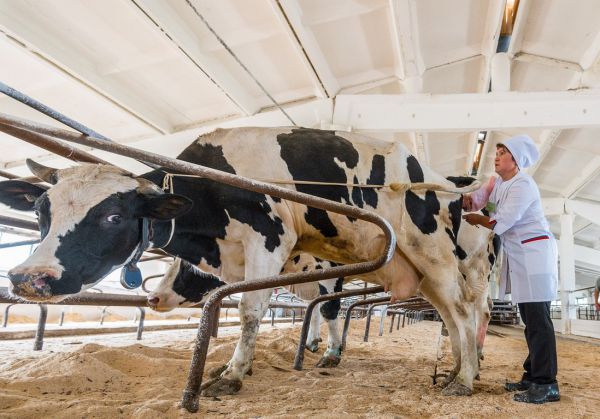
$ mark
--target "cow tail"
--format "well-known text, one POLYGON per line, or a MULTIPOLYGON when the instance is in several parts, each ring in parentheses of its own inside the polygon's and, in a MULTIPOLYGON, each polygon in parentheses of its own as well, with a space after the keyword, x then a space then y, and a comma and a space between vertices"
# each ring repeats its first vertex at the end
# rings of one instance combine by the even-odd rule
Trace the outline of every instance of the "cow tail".
POLYGON ((460 187, 450 186, 432 183, 400 183, 398 182, 390 183, 390 187, 393 191, 402 193, 408 190, 427 190, 444 192, 462 194, 472 192, 480 188, 482 184, 478 181, 476 181, 471 184, 464 187, 460 187))

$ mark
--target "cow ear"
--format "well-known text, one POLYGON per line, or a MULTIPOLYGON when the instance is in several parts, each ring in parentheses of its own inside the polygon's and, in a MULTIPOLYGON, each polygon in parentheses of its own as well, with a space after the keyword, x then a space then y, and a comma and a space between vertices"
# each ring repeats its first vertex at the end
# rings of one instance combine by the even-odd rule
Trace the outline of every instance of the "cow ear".
POLYGON ((9 180, 7 181, 0 182, 0 202, 14 209, 24 211, 32 211, 33 209, 35 200, 47 190, 40 186, 23 181, 15 180, 9 180))
POLYGON ((158 219, 159 220, 170 220, 186 213, 192 208, 193 202, 187 197, 180 195, 165 193, 167 194, 155 195, 145 195, 143 204, 140 215, 145 217, 158 219))

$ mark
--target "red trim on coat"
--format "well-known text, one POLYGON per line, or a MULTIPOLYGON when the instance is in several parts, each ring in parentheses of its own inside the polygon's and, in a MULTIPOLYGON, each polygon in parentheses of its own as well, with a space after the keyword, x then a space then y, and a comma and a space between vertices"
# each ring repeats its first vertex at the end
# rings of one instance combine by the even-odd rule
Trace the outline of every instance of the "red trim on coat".
POLYGON ((521 244, 524 244, 536 241, 543 240, 548 240, 550 236, 546 235, 541 235, 543 236, 539 236, 528 239, 521 241, 521 244))

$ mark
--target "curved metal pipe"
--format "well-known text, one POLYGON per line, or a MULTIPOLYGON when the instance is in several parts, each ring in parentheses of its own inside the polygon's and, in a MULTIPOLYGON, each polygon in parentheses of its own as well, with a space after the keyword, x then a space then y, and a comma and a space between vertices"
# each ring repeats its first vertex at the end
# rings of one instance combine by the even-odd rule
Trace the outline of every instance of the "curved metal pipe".
POLYGON ((365 331, 363 339, 364 342, 368 342, 368 337, 370 330, 370 325, 373 309, 378 306, 387 305, 388 305, 389 299, 385 302, 381 302, 375 303, 370 305, 367 312, 367 318, 365 327, 365 331))
POLYGON ((304 358, 304 353, 306 345, 306 340, 308 333, 313 310, 314 310, 315 306, 324 301, 329 301, 331 300, 359 295, 364 295, 372 293, 383 292, 385 287, 381 286, 378 286, 370 288, 355 290, 347 290, 320 296, 310 302, 306 308, 306 314, 303 321, 300 337, 293 368, 297 370, 302 370, 304 358))
POLYGON ((351 206, 315 196, 294 191, 290 189, 238 176, 232 174, 129 147, 116 143, 109 143, 101 139, 75 134, 68 131, 42 125, 0 113, 0 131, 9 126, 17 127, 43 134, 48 134, 68 141, 152 163, 184 174, 199 175, 232 186, 285 199, 320 209, 334 212, 375 224, 381 229, 386 240, 383 252, 376 258, 368 261, 340 266, 312 272, 303 272, 248 281, 223 286, 210 296, 203 309, 203 315, 200 321, 192 363, 181 403, 189 412, 198 412, 198 395, 201 384, 210 336, 210 327, 218 303, 226 296, 237 293, 339 277, 353 276, 376 270, 391 260, 396 246, 396 238, 390 223, 377 214, 355 206, 351 206))
POLYGON ((367 305, 374 303, 381 302, 386 302, 390 301, 391 297, 389 296, 385 296, 383 297, 379 297, 357 301, 350 305, 347 310, 343 328, 342 339, 341 350, 345 350, 346 344, 346 340, 353 309, 358 306, 367 305))
MULTIPOLYGON (((156 274, 154 275, 150 275, 144 278, 141 285, 142 290, 147 293, 148 293, 152 292, 148 290, 145 285, 148 280, 164 276, 164 274, 156 274)), ((157 256, 156 258, 162 258, 157 256)), ((155 259, 150 259, 153 260, 155 259)))
POLYGON ((17 303, 11 303, 13 304, 8 304, 5 309, 4 314, 3 322, 2 327, 5 328, 7 327, 8 321, 9 309, 17 303))

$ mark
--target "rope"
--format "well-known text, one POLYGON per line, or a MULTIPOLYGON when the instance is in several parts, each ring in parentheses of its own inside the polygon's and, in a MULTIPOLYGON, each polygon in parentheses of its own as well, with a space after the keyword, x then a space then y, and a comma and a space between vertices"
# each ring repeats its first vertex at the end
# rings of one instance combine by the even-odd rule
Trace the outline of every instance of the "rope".
MULTIPOLYGON (((390 188, 392 191, 402 193, 408 190, 427 190, 461 194, 471 192, 477 189, 481 186, 480 182, 476 181, 465 187, 448 187, 444 185, 429 183, 409 183, 394 182, 387 184, 342 183, 310 181, 283 180, 258 178, 253 180, 274 184, 291 185, 306 185, 329 186, 357 187, 360 188, 390 188)), ((204 178, 204 176, 180 174, 176 174, 165 172, 165 176, 163 180, 163 190, 173 191, 173 177, 199 178, 204 178)))

